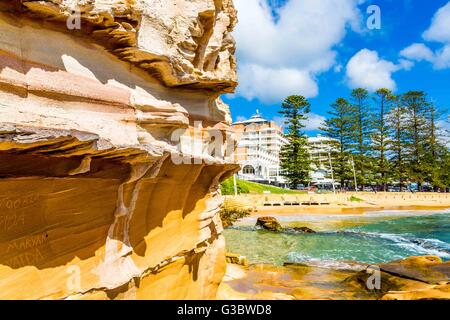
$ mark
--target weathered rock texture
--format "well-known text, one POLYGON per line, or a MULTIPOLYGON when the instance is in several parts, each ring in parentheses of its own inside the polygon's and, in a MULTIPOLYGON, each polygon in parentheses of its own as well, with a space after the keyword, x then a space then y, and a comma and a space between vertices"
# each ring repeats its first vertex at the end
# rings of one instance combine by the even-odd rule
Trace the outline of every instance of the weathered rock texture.
POLYGON ((291 263, 286 263, 284 267, 269 265, 252 265, 245 267, 234 264, 228 264, 227 271, 218 293, 219 299, 265 299, 334 300, 450 300, 450 262, 443 262, 439 257, 431 256, 423 256, 421 257, 413 257, 376 266, 370 266, 348 261, 340 261, 340 269, 334 269, 311 265, 291 263), (380 277, 377 285, 376 277, 380 277))
MULTIPOLYGON (((220 93, 232 91, 236 84, 234 44, 230 34, 237 19, 231 0, 116 0, 104 1, 82 0, 24 1, 0 1, 0 299, 154 299, 201 299, 214 298, 225 269, 225 257, 221 223, 217 213, 222 200, 217 184, 238 169, 215 149, 207 148, 191 150, 201 138, 194 131, 208 132, 225 137, 230 125, 229 111, 219 98, 220 93), (175 164, 173 154, 192 161, 175 164), (69 29, 78 22, 75 9, 80 11, 80 29, 69 29)), ((224 140, 220 147, 229 149, 234 144, 224 140)))

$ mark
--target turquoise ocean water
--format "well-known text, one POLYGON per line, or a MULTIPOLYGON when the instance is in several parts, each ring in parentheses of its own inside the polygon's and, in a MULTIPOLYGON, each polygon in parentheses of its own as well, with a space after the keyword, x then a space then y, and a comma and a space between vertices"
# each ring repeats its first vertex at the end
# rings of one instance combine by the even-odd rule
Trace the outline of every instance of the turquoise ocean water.
MULTIPOLYGON (((350 215, 338 218, 347 220, 349 227, 341 227, 333 228, 314 234, 302 234, 291 232, 273 233, 251 227, 255 222, 250 219, 244 224, 225 230, 228 251, 241 254, 247 256, 251 263, 268 263, 281 265, 285 262, 293 262, 310 263, 333 267, 338 265, 341 261, 353 261, 367 263, 381 263, 418 255, 438 255, 444 260, 450 260, 450 210, 440 212, 429 212, 421 211, 399 212, 391 211, 379 212, 367 215, 350 215)), ((317 224, 336 217, 325 216, 321 217, 310 217, 317 224), (321 219, 325 221, 316 221, 321 219)), ((282 223, 295 221, 295 217, 279 218, 282 223)))

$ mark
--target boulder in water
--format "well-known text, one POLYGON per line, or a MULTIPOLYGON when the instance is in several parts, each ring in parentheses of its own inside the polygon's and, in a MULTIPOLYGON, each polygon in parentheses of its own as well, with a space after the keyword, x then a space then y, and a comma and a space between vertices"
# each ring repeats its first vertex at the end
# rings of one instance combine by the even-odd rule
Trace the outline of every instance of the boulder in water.
POLYGON ((317 232, 307 227, 296 227, 292 228, 295 232, 304 233, 312 234, 317 233, 317 232))
POLYGON ((272 217, 259 217, 257 220, 256 225, 257 227, 261 227, 266 230, 276 232, 281 232, 283 229, 279 222, 278 222, 276 218, 272 217))

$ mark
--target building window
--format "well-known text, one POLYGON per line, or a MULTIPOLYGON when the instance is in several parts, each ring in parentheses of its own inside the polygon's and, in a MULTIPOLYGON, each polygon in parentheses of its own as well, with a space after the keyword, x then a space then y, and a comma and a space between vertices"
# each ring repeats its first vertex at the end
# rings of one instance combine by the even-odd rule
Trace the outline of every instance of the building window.
POLYGON ((243 170, 243 174, 249 174, 253 175, 255 174, 255 170, 252 166, 248 165, 244 166, 243 170))

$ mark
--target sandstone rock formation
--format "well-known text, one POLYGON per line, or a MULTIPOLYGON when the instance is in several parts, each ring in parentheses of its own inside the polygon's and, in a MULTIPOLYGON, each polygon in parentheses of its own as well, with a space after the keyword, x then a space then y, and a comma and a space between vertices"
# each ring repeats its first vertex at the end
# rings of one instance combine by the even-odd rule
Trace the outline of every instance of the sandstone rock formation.
POLYGON ((368 290, 366 285, 371 273, 364 270, 346 279, 346 283, 363 290, 370 291, 378 298, 384 300, 420 300, 443 299, 450 300, 450 262, 443 262, 440 257, 434 256, 420 256, 418 257, 411 257, 401 260, 379 265, 380 288, 376 290, 368 290))
POLYGON ((295 232, 302 233, 312 234, 317 233, 317 232, 310 228, 306 227, 294 227, 291 229, 295 232))
POLYGON ((249 264, 249 262, 247 258, 246 257, 239 254, 230 253, 226 253, 226 262, 230 264, 235 264, 244 266, 248 266, 249 264))
POLYGON ((219 299, 288 299, 313 300, 450 300, 450 262, 443 262, 439 257, 431 256, 413 257, 376 266, 371 266, 343 261, 339 269, 304 264, 286 263, 283 267, 265 264, 245 267, 234 264, 228 264, 227 271, 219 290, 219 299), (376 282, 375 277, 379 277, 379 288, 376 282), (368 284, 375 285, 372 289, 368 284))
POLYGON ((255 227, 258 227, 268 231, 279 232, 283 231, 283 228, 276 218, 272 217, 258 217, 255 227))
POLYGON ((201 299, 214 298, 225 269, 225 254, 221 223, 217 214, 221 199, 218 183, 238 169, 226 156, 235 145, 229 133, 230 117, 228 107, 220 101, 220 94, 232 91, 236 85, 234 43, 230 34, 236 22, 236 14, 231 0, 56 0, 38 1, 0 0, 0 299, 201 299))

